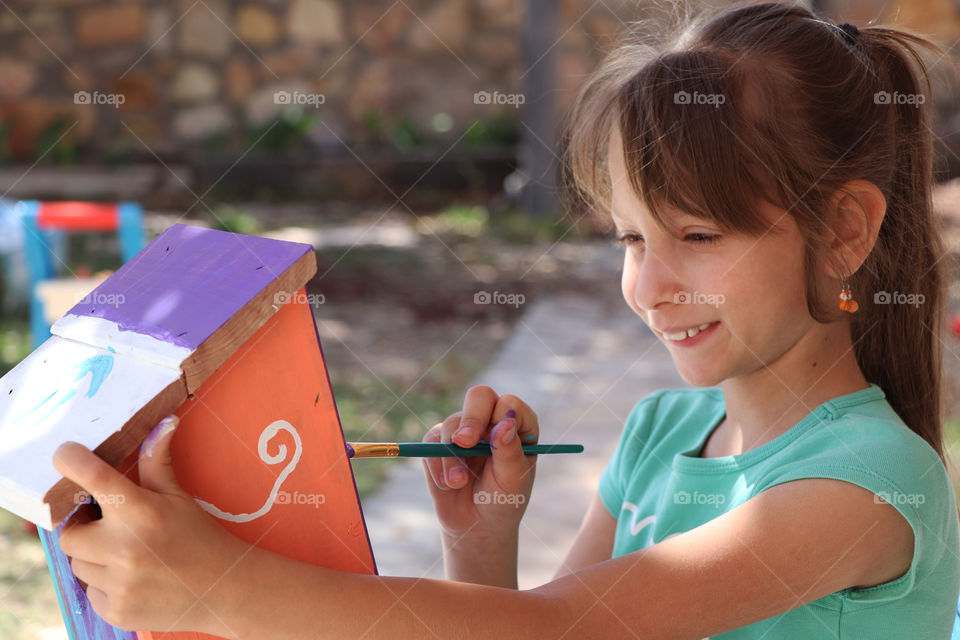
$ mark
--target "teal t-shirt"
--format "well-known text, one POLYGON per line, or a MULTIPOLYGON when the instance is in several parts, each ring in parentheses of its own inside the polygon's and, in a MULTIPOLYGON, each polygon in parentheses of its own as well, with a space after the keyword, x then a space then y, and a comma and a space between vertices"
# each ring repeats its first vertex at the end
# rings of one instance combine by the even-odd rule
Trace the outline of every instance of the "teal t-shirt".
POLYGON ((775 439, 737 456, 699 458, 707 437, 726 415, 722 391, 718 388, 659 390, 642 400, 631 410, 617 448, 598 481, 600 498, 618 523, 612 557, 625 555, 697 527, 777 484, 803 478, 833 478, 860 485, 890 502, 908 521, 915 535, 913 560, 907 573, 898 579, 866 589, 845 588, 783 614, 714 636, 711 640, 808 640, 814 638, 908 640, 937 640, 950 638, 960 594, 960 533, 955 494, 943 463, 926 441, 909 429, 892 408, 880 387, 873 383, 867 388, 820 404, 800 422, 775 439))

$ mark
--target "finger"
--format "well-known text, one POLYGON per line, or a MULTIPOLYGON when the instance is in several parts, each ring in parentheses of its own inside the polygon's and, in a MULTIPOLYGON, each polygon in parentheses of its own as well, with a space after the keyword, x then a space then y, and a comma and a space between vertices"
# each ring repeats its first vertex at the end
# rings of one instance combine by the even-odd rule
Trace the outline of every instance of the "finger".
POLYGON ((86 447, 76 442, 66 442, 54 452, 53 462, 54 468, 67 479, 72 481, 94 497, 100 506, 102 511, 115 510, 121 505, 133 499, 140 490, 138 486, 86 447))
POLYGON ((142 443, 138 460, 138 472, 141 486, 159 493, 180 495, 184 493, 177 481, 172 465, 170 447, 176 428, 179 424, 179 417, 172 415, 165 418, 156 426, 142 443))
POLYGON ((88 586, 86 590, 86 596, 94 610, 96 612, 102 617, 107 616, 109 601, 106 593, 103 589, 93 586, 88 586))
POLYGON ((513 417, 507 417, 495 426, 490 437, 493 473, 498 485, 508 491, 521 491, 528 480, 528 476, 532 468, 530 462, 523 453, 521 440, 518 436, 518 419, 513 417))
MULTIPOLYGON (((443 484, 446 488, 459 488, 465 485, 467 481, 467 471, 460 458, 445 456, 435 459, 438 460, 442 471, 441 476, 443 484)), ((457 412, 447 417, 443 422, 441 426, 441 442, 448 443, 452 442, 452 435, 459 428, 461 420, 461 412, 457 412)))
POLYGON ((499 397, 493 389, 488 386, 477 385, 469 388, 465 397, 459 426, 453 438, 459 446, 470 447, 475 446, 491 423, 494 409, 499 401, 499 397))
POLYGON ((513 395, 505 394, 498 400, 491 419, 496 423, 508 417, 517 417, 517 432, 522 444, 535 444, 539 438, 539 425, 536 413, 521 399, 513 395))
POLYGON ((71 569, 75 577, 83 583, 83 589, 88 589, 91 585, 96 588, 104 588, 107 570, 105 566, 85 561, 78 558, 72 558, 70 562, 71 569))
MULTIPOLYGON (((424 457, 422 459, 428 482, 431 482, 440 489, 446 490, 447 488, 443 480, 443 467, 441 458, 436 458, 424 457)), ((439 423, 425 433, 422 441, 437 443, 441 441, 441 432, 443 423, 439 423)))
POLYGON ((102 519, 85 524, 75 525, 62 531, 59 538, 59 545, 62 552, 71 558, 103 565, 107 565, 115 555, 115 546, 110 539, 108 528, 104 527, 102 519))

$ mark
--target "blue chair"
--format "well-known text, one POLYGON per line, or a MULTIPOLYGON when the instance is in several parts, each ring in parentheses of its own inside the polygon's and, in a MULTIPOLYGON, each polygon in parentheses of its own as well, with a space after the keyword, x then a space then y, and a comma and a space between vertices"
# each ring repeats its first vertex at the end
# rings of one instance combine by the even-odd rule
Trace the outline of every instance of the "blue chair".
POLYGON ((116 231, 123 262, 128 261, 146 245, 143 224, 143 211, 140 204, 133 202, 104 203, 69 201, 59 202, 22 201, 17 206, 17 212, 23 227, 24 254, 30 279, 30 323, 34 349, 50 337, 50 325, 44 317, 44 304, 37 291, 37 286, 40 282, 56 279, 58 256, 51 247, 57 246, 58 234, 74 232, 105 231, 116 231))

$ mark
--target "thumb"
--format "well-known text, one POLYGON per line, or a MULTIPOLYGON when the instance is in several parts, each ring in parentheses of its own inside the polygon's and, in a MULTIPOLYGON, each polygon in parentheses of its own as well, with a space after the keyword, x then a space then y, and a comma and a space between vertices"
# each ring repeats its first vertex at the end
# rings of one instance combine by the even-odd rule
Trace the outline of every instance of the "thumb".
POLYGON ((179 423, 179 418, 175 415, 170 415, 162 420, 150 433, 141 445, 138 463, 140 486, 159 493, 172 494, 184 493, 176 479, 171 462, 170 446, 175 430, 179 423))
POLYGON ((523 451, 520 439, 517 435, 517 419, 513 417, 507 417, 499 422, 490 433, 490 441, 492 452, 494 474, 499 484, 505 488, 518 489, 524 485, 529 469, 529 464, 523 451))

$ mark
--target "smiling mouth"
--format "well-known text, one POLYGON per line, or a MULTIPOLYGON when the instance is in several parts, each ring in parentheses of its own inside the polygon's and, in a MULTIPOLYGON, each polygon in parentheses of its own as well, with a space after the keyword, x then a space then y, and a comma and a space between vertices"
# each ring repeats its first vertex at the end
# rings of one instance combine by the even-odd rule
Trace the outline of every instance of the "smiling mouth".
POLYGON ((709 328, 720 321, 713 322, 709 322, 695 327, 692 327, 684 331, 665 333, 655 329, 653 329, 656 334, 662 338, 669 341, 681 341, 695 336, 702 331, 709 328))

